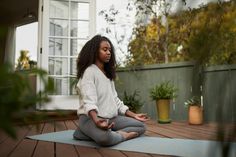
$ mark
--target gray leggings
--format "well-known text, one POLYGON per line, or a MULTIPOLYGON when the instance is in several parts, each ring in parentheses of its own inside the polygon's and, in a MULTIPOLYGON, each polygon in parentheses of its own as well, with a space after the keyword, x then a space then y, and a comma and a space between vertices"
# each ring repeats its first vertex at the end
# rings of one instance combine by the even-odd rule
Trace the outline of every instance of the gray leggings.
POLYGON ((116 132, 117 131, 119 130, 127 132, 137 132, 140 136, 144 133, 146 129, 144 123, 132 118, 124 116, 118 116, 111 119, 109 119, 109 124, 113 122, 115 123, 114 127, 112 129, 108 130, 103 130, 97 127, 91 118, 85 115, 80 115, 79 118, 79 128, 75 131, 73 135, 75 139, 82 140, 92 140, 96 142, 98 144, 102 146, 111 146, 119 143, 125 140, 122 135, 116 132))

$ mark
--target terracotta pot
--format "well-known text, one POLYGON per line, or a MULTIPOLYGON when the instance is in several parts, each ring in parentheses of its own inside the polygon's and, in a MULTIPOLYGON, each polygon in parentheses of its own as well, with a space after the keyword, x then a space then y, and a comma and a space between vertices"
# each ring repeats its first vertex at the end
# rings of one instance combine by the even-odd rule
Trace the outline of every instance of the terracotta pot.
POLYGON ((199 125, 203 123, 203 108, 199 106, 189 106, 189 124, 199 125))
POLYGON ((168 99, 159 99, 161 100, 157 100, 156 104, 157 108, 158 120, 159 123, 170 123, 171 121, 169 114, 170 112, 170 100, 168 99))

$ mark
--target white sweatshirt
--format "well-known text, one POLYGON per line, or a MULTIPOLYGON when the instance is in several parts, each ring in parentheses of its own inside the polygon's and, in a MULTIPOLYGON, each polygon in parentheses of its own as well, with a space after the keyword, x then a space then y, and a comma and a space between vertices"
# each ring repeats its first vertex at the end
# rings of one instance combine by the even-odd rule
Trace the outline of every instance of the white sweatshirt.
POLYGON ((98 114, 98 116, 105 118, 112 118, 118 115, 119 114, 125 114, 126 110, 128 110, 128 107, 118 98, 114 83, 114 81, 112 81, 106 77, 104 73, 94 64, 93 64, 87 68, 84 73, 82 79, 80 79, 77 85, 79 94, 79 102, 78 115, 82 114, 86 114, 87 115, 90 110, 96 110, 98 114))

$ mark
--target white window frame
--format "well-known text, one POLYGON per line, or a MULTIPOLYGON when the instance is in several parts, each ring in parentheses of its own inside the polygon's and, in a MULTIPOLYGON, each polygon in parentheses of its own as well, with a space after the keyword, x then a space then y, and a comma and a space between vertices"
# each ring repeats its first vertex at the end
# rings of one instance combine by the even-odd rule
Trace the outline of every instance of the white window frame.
MULTIPOLYGON (((48 58, 51 56, 48 54, 49 50, 49 40, 48 40, 50 36, 49 31, 49 4, 50 0, 39 0, 39 4, 38 21, 39 19, 38 36, 38 67, 39 67, 47 71, 49 70, 48 67, 48 58)), ((51 100, 49 103, 45 104, 39 104, 37 105, 37 109, 46 110, 53 110, 57 109, 68 110, 77 110, 79 103, 79 99, 77 95, 50 95, 51 100)), ((89 3, 89 38, 93 37, 95 35, 96 31, 96 0, 68 0, 66 1, 77 2, 82 2, 89 3)), ((42 82, 37 77, 37 92, 38 92, 44 88, 42 82)), ((68 44, 67 50, 68 48, 68 52, 70 52, 70 47, 68 44)), ((70 59, 75 57, 68 57, 69 61, 70 59)), ((75 39, 80 39, 76 37, 75 37, 75 39)), ((68 67, 70 63, 68 62, 68 67)), ((70 31, 70 28, 67 29, 70 31)), ((70 6, 69 4, 69 8, 70 10, 70 6)), ((60 57, 62 56, 57 56, 60 57)))

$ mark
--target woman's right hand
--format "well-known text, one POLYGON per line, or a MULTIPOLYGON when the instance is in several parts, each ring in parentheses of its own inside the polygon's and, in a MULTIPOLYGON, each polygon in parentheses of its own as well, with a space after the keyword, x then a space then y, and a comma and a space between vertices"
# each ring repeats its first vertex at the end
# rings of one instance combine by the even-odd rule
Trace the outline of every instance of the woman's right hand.
POLYGON ((98 117, 97 114, 96 110, 90 110, 92 111, 88 111, 90 112, 88 113, 91 118, 97 127, 105 130, 111 129, 114 125, 114 122, 112 122, 109 126, 109 123, 107 119, 103 119, 98 117))
POLYGON ((105 130, 111 129, 114 125, 114 122, 113 122, 110 124, 109 124, 107 119, 103 119, 97 118, 95 121, 95 123, 97 127, 102 129, 105 130))

